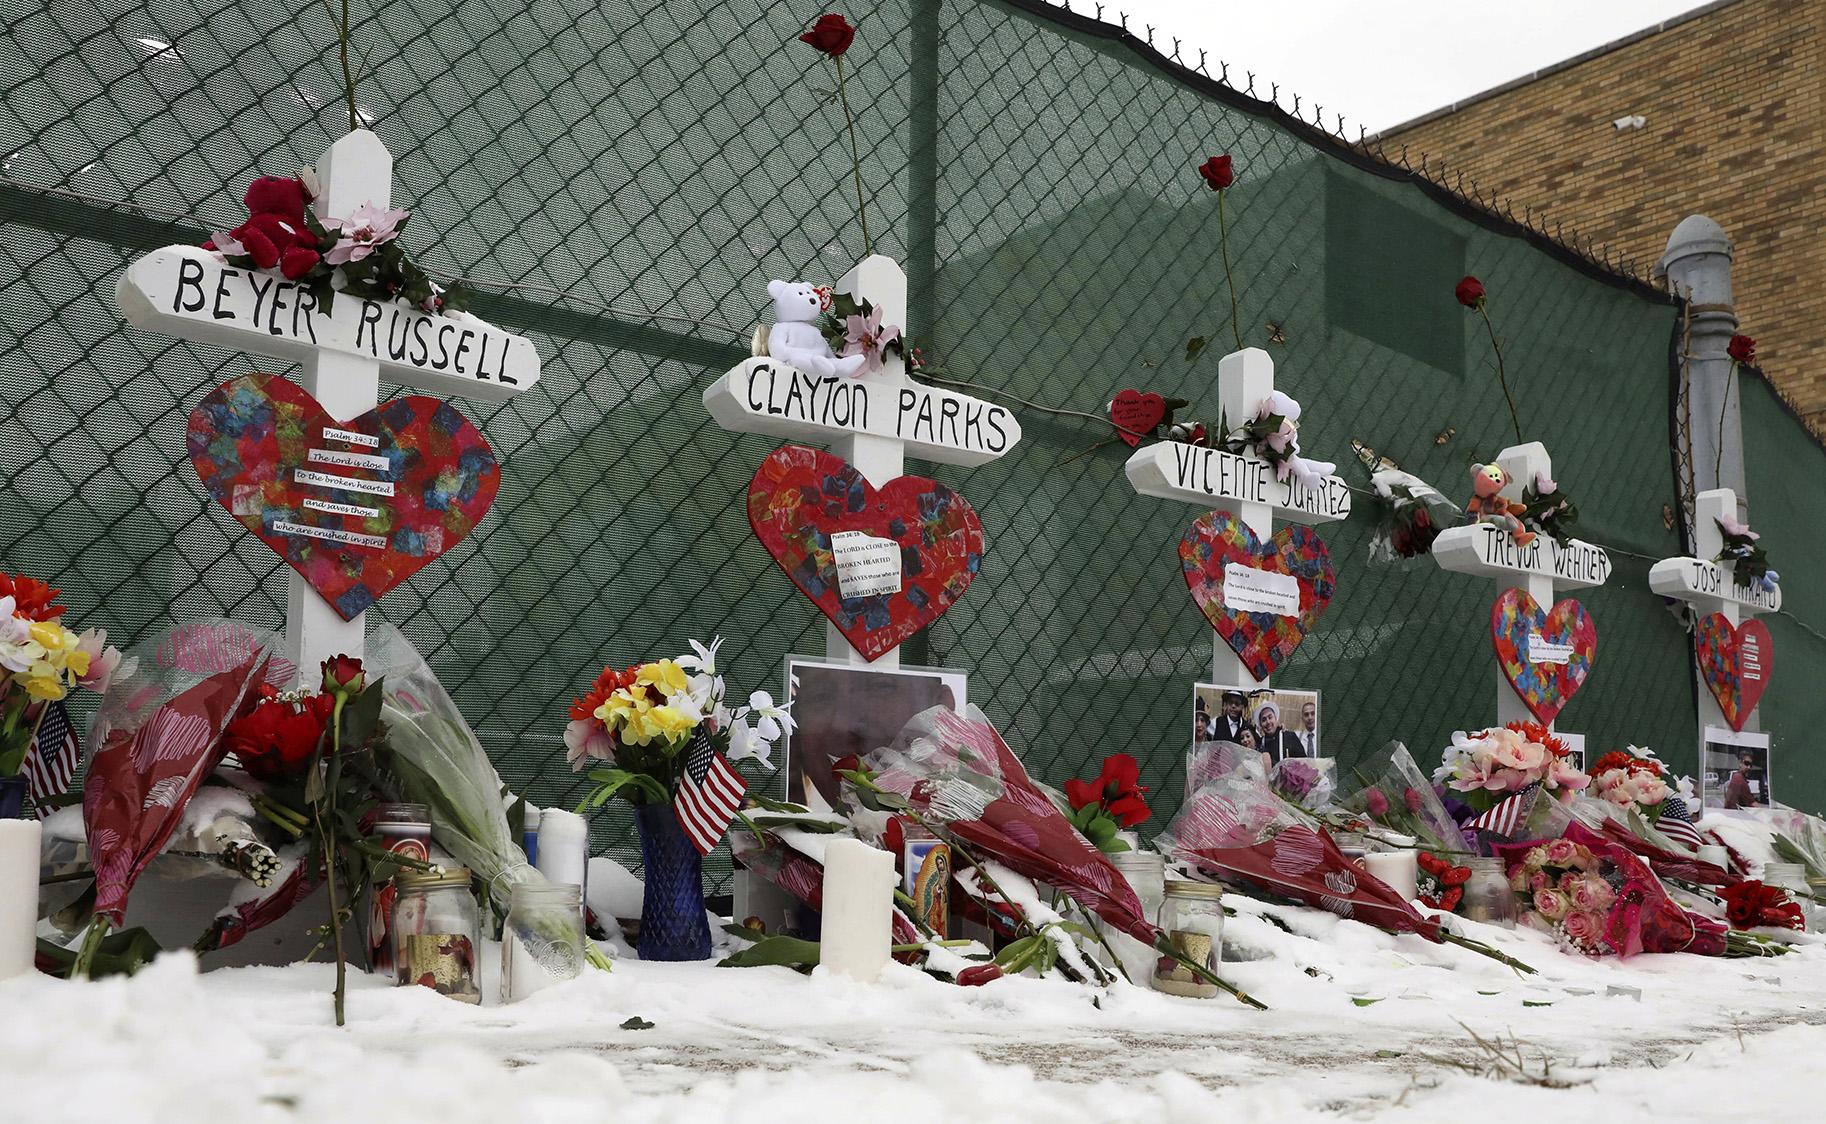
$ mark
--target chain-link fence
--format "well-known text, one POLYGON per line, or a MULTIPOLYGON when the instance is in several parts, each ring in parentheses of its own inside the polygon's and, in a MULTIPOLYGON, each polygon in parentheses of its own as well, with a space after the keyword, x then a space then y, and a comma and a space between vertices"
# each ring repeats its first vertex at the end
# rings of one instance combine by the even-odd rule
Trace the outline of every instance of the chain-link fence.
MULTIPOLYGON (((1231 336, 1215 200, 1192 170, 1208 154, 1236 155, 1230 237, 1244 342, 1270 350, 1280 385, 1306 403, 1305 446, 1342 462, 1359 438, 1453 493, 1510 437, 1482 327, 1452 301, 1452 284, 1468 271, 1488 282, 1525 428, 1555 451, 1558 480, 1581 500, 1583 536, 1613 547, 1612 583, 1585 596, 1603 637, 1595 676, 1561 720, 1603 748, 1634 740, 1693 767, 1693 689, 1680 625, 1646 589, 1646 560, 1679 552, 1663 506, 1677 503, 1667 448, 1674 305, 1287 114, 1038 0, 904 0, 870 6, 847 60, 877 249, 905 261, 914 291, 909 327, 947 372, 1015 405, 1027 436, 1010 457, 970 472, 936 471, 980 510, 991 548, 978 581, 908 657, 972 670, 970 692, 1048 781, 1088 772, 1108 752, 1135 753, 1165 815, 1176 805, 1193 681, 1209 675, 1212 633, 1186 595, 1173 548, 1196 510, 1132 493, 1116 446, 1105 424, 1023 402, 1094 414, 1124 385, 1180 395, 1215 422, 1215 365, 1231 336), (1186 339, 1217 341, 1188 363, 1186 339)), ((409 248, 428 268, 478 281, 478 313, 536 341, 545 365, 538 387, 498 408, 463 402, 506 466, 495 513, 470 539, 378 607, 425 651, 511 782, 542 804, 571 804, 583 789, 562 764, 563 708, 600 667, 683 650, 686 636, 732 638, 734 682, 779 689, 784 654, 820 650, 822 623, 748 534, 743 490, 770 442, 721 432, 700 406, 701 387, 742 357, 769 278, 835 279, 862 253, 830 64, 795 39, 818 10, 757 0, 656 0, 634 7, 567 0, 357 0, 352 31, 360 111, 397 156, 396 204, 415 209, 409 248)), ((0 509, 0 564, 51 579, 88 621, 127 639, 185 618, 224 613, 270 627, 283 619, 283 565, 208 500, 184 459, 184 419, 207 389, 256 365, 249 357, 128 329, 110 297, 120 268, 144 249, 235 225, 245 182, 313 160, 348 124, 326 9, 261 0, 148 5, 139 0, 11 0, 0 52, 0 462, 11 485, 0 509)), ((1453 728, 1490 719, 1495 685, 1486 631, 1492 584, 1432 567, 1369 568, 1364 514, 1324 531, 1340 576, 1333 607, 1276 681, 1322 691, 1325 746, 1348 760, 1399 736, 1429 765, 1453 728)), ((1788 417, 1752 410, 1748 422, 1817 457, 1788 417)), ((1770 696, 1772 715, 1803 690, 1795 660, 1770 696)), ((598 841, 626 849, 628 821, 604 817, 598 841)))

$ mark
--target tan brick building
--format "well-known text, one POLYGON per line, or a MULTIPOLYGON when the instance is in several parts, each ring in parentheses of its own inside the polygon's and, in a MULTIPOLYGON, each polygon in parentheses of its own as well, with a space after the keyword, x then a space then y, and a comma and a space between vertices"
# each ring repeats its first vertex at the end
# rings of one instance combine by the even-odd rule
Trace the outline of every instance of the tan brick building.
POLYGON ((1406 145, 1411 161, 1463 174, 1552 227, 1557 221, 1626 255, 1645 276, 1676 223, 1691 213, 1705 213, 1723 225, 1735 242, 1735 291, 1742 330, 1759 340, 1759 365, 1817 431, 1826 431, 1826 0, 1723 0, 1388 130, 1379 139, 1391 153, 1406 145))

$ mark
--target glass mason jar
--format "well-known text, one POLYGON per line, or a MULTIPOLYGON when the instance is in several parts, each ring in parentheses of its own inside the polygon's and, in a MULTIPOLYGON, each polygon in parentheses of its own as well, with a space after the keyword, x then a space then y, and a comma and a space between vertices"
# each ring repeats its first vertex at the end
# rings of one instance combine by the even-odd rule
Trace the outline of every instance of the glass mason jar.
MULTIPOLYGON (((1108 855, 1109 861, 1123 876, 1140 901, 1143 915, 1149 922, 1158 923, 1165 896, 1165 857, 1155 851, 1132 850, 1108 855)), ((1099 919, 1097 927, 1129 981, 1145 987, 1155 969, 1158 951, 1099 919)), ((1107 953, 1102 955, 1105 963, 1113 967, 1107 953)))
POLYGON ((480 945, 480 916, 477 901, 470 888, 471 874, 468 868, 454 867, 436 871, 405 871, 395 878, 398 893, 392 917, 397 984, 419 984, 464 1002, 481 1003, 481 990, 476 951, 480 945))
POLYGON ((1464 894, 1458 912, 1467 919, 1514 929, 1519 916, 1515 892, 1510 888, 1503 861, 1494 857, 1472 857, 1464 860, 1471 872, 1464 886, 1464 894))
MULTIPOLYGON (((377 845, 388 851, 421 862, 429 862, 430 825, 428 805, 412 803, 383 803, 377 806, 368 832, 377 845)), ((389 926, 398 891, 393 879, 388 879, 371 887, 368 915, 369 965, 372 971, 386 975, 394 975, 393 945, 389 926)))
POLYGON ((502 969, 501 992, 503 1002, 515 1002, 549 986, 578 976, 583 971, 586 950, 581 887, 573 884, 547 883, 528 883, 514 885, 502 933, 502 969))
MULTIPOLYGON (((1224 917, 1221 886, 1208 883, 1166 879, 1160 923, 1177 950, 1188 959, 1216 973, 1220 967, 1224 917)), ((1220 989, 1170 957, 1159 956, 1152 979, 1154 989, 1167 993, 1198 998, 1214 998, 1220 989)))

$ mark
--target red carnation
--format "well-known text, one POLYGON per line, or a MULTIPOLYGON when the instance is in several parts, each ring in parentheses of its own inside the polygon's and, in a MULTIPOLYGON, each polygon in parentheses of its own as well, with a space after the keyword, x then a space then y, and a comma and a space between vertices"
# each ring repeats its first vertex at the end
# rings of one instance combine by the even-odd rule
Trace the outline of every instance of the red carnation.
POLYGON ((312 695, 298 703, 272 698, 261 701, 251 710, 229 723, 224 732, 224 745, 250 775, 265 782, 293 777, 303 770, 317 749, 332 713, 334 700, 328 695, 312 695))
POLYGON ((39 622, 49 621, 61 616, 67 607, 54 603, 62 590, 50 588, 45 582, 21 574, 10 577, 0 572, 0 597, 11 596, 15 598, 15 614, 39 622))
POLYGON ((1212 191, 1221 191, 1227 189, 1234 181, 1233 159, 1229 154, 1209 158, 1196 169, 1212 191))
POLYGON ((828 13, 820 16, 810 32, 801 35, 799 39, 835 59, 844 54, 854 41, 856 30, 841 14, 828 13))
POLYGON ((1727 347, 1727 355, 1737 363, 1748 364, 1754 363, 1756 342, 1753 338, 1743 334, 1734 334, 1727 347))
POLYGON ((1473 310, 1481 308, 1485 300, 1486 292, 1482 283, 1473 276, 1467 275, 1456 284, 1455 297, 1460 304, 1473 310))

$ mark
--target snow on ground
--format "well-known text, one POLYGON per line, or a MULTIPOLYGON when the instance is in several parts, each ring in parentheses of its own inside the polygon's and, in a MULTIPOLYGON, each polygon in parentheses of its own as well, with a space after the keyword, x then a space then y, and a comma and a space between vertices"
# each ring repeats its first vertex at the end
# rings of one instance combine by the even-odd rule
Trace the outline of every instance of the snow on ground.
POLYGON ((199 974, 188 955, 169 955, 135 978, 73 984, 42 977, 0 983, 0 1100, 19 1121, 439 1120, 820 1121, 986 1120, 1189 1121, 1237 1120, 1580 1121, 1812 1119, 1826 1060, 1826 945, 1767 961, 1641 956, 1626 964, 1567 957, 1538 934, 1464 926, 1542 970, 1527 978, 1473 954, 1304 911, 1238 900, 1226 943, 1251 961, 1226 964, 1226 974, 1275 1008, 1254 1013, 1227 999, 1185 1000, 1121 985, 1103 994, 1063 982, 1016 978, 963 990, 897 965, 875 986, 786 970, 622 962, 511 1006, 471 1007, 355 973, 344 1030, 332 1026, 328 965, 232 969, 199 974), (1485 1068, 1471 1035, 1521 1041, 1528 1072, 1569 1086, 1548 1088, 1456 1071, 1450 1062, 1485 1068), (1297 930, 1289 936, 1255 916, 1266 909, 1297 930), (631 1016, 652 1022, 651 1029, 622 1029, 631 1016))

